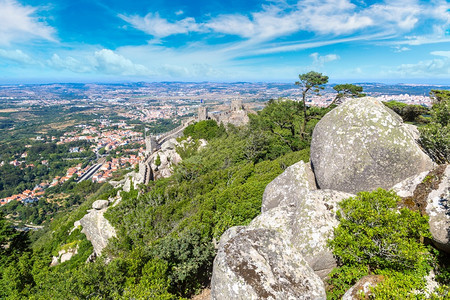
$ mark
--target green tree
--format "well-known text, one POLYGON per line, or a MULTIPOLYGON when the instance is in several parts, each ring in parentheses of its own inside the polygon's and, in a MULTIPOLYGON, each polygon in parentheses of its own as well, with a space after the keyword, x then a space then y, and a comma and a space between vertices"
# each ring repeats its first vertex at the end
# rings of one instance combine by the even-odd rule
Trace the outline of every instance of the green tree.
POLYGON ((431 94, 433 101, 433 105, 431 109, 431 119, 428 125, 419 128, 421 135, 419 141, 419 143, 428 155, 437 163, 441 164, 450 162, 450 125, 449 127, 450 119, 450 91, 442 90, 432 90, 431 94))
POLYGON ((204 139, 209 141, 213 138, 216 138, 221 136, 225 133, 225 129, 223 125, 219 126, 215 120, 204 120, 188 126, 183 132, 184 136, 190 136, 195 139, 204 139))
POLYGON ((429 94, 430 94, 430 98, 432 99, 433 103, 439 103, 443 101, 448 101, 450 98, 450 90, 431 90, 429 94))
POLYGON ((324 85, 328 82, 329 77, 320 73, 313 71, 303 74, 299 74, 299 80, 294 83, 299 86, 302 90, 302 95, 303 113, 304 119, 303 124, 301 128, 301 133, 302 137, 304 137, 307 120, 307 115, 306 98, 308 94, 312 92, 317 94, 324 89, 324 85))
POLYGON ((363 93, 362 94, 363 88, 363 87, 352 84, 338 84, 333 87, 333 88, 337 93, 336 97, 334 99, 330 104, 329 106, 341 102, 344 98, 349 97, 355 98, 356 97, 363 97, 367 95, 363 93))
POLYGON ((428 109, 426 107, 419 105, 410 105, 402 102, 396 101, 390 101, 388 102, 383 102, 384 105, 391 109, 396 113, 401 116, 404 121, 407 122, 416 122, 420 123, 424 121, 423 115, 428 113, 428 109))

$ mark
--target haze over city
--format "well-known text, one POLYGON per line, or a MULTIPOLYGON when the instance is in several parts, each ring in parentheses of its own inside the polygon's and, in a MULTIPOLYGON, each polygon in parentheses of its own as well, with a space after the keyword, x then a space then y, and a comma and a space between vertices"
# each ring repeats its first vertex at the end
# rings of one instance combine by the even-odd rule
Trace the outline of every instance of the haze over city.
POLYGON ((221 1, 213 0, 136 1, 0 0, 0 83, 94 82, 165 81, 247 81, 294 82, 299 73, 315 70, 328 75, 331 82, 368 82, 450 84, 450 4, 446 1, 389 0, 381 1, 318 0, 314 1, 221 1))

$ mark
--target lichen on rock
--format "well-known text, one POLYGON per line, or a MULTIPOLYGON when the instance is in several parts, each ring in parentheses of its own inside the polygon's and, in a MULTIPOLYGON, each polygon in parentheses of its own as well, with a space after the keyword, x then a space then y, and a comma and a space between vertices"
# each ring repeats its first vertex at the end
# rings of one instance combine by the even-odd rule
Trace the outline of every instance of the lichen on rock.
POLYGON ((221 241, 221 246, 214 262, 211 294, 213 299, 326 299, 324 284, 304 260, 298 251, 275 231, 267 229, 241 229, 233 235, 225 234, 226 242, 221 241))
POLYGON ((441 250, 450 253, 450 238, 449 234, 450 230, 450 165, 440 165, 431 171, 422 173, 411 177, 395 185, 393 189, 399 196, 403 197, 401 206, 405 206, 411 209, 418 210, 422 213, 429 216, 430 231, 432 235, 435 246, 441 250))
POLYGON ((434 165, 430 158, 420 149, 410 128, 404 124, 401 118, 374 98, 367 97, 350 100, 328 113, 319 121, 314 130, 311 145, 311 161, 319 188, 324 189, 332 189, 352 193, 356 193, 360 191, 369 191, 378 188, 390 189, 394 184, 413 175, 432 169, 434 165))

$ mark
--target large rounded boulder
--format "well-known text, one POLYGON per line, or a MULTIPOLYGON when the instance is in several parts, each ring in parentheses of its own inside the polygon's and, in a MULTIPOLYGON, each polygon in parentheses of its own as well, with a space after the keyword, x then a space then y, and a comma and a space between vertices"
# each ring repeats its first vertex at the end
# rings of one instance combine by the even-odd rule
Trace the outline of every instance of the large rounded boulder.
POLYGON ((321 280, 308 265, 301 255, 289 242, 284 239, 275 231, 267 229, 250 229, 242 227, 229 229, 221 238, 218 252, 214 262, 211 286, 211 298, 217 300, 240 299, 244 300, 253 299, 326 299, 325 288, 321 280))
POLYGON ((416 142, 415 136, 410 127, 405 125, 400 117, 375 98, 368 97, 364 98, 351 99, 330 112, 321 119, 316 126, 313 133, 311 147, 311 162, 319 189, 331 189, 351 193, 373 190, 379 187, 389 189, 395 184, 409 177, 433 168, 433 162, 419 147, 416 142))

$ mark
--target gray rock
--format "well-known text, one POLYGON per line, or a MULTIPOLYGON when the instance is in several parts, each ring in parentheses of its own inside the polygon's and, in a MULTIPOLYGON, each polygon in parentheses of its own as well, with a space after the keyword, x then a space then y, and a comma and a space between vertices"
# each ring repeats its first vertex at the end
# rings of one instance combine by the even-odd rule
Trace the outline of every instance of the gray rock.
POLYGON ((69 235, 74 231, 80 226, 81 226, 81 224, 79 220, 74 222, 74 227, 69 231, 69 235))
POLYGON ((433 189, 429 194, 427 198, 427 204, 426 211, 429 216, 430 231, 433 237, 433 241, 437 248, 450 254, 450 178, 450 165, 447 165, 440 183, 437 189, 433 189))
MULTIPOLYGON (((349 300, 372 299, 376 299, 376 296, 372 294, 371 288, 373 288, 384 281, 384 277, 381 275, 367 275, 358 280, 344 295, 341 300, 349 300)), ((435 275, 432 269, 431 272, 424 278, 426 282, 426 286, 424 290, 417 290, 413 291, 412 295, 417 295, 417 299, 423 299, 424 296, 426 300, 429 299, 434 290, 439 287, 439 283, 435 279, 435 275)))
POLYGON ((175 148, 178 144, 179 143, 175 140, 177 139, 172 138, 165 142, 161 145, 161 149, 162 151, 171 150, 175 149, 175 148))
POLYGON ((281 174, 266 186, 263 196, 262 205, 262 213, 276 207, 286 205, 295 206, 297 202, 301 201, 302 197, 310 190, 316 189, 315 178, 309 164, 301 161, 289 167, 281 174))
POLYGON ((292 229, 294 221, 295 211, 295 207, 285 206, 279 206, 281 207, 276 207, 264 212, 256 217, 248 226, 248 228, 256 229, 260 228, 273 230, 279 233, 284 239, 291 240, 292 238, 292 229))
POLYGON ((52 257, 52 261, 50 265, 51 267, 70 260, 71 258, 77 254, 78 254, 78 251, 79 247, 77 243, 76 246, 71 248, 66 249, 58 251, 58 256, 54 256, 52 257))
POLYGON ((324 116, 315 127, 312 138, 311 149, 311 162, 318 186, 322 189, 332 189, 352 193, 371 190, 378 188, 390 189, 394 184, 414 175, 433 168, 433 162, 417 145, 411 129, 404 125, 401 118, 374 98, 368 97, 364 98, 352 99, 339 106, 324 116))
POLYGON ((92 204, 92 208, 98 210, 100 210, 108 207, 109 203, 109 201, 107 200, 97 200, 92 204))
POLYGON ((429 172, 428 170, 417 175, 408 178, 395 185, 394 185, 392 189, 396 192, 397 195, 404 198, 405 197, 412 197, 417 187, 423 180, 429 172))
POLYGON ((274 230, 285 240, 289 241, 302 255, 310 266, 320 278, 325 279, 329 273, 336 265, 336 261, 331 251, 327 246, 327 240, 333 237, 333 233, 334 229, 339 223, 336 217, 339 202, 355 195, 342 192, 329 190, 314 190, 305 193, 293 206, 282 206, 276 207, 264 212, 258 216, 249 224, 248 228, 262 228, 274 230))
POLYGON ((182 159, 175 149, 175 145, 179 145, 174 138, 165 143, 173 142, 171 144, 174 148, 168 147, 163 148, 152 154, 151 159, 151 167, 153 171, 154 169, 154 174, 155 180, 161 178, 165 178, 170 177, 173 173, 173 166, 174 166, 181 162, 182 159), (158 167, 155 163, 158 156, 159 156, 160 164, 158 167))
POLYGON ((411 135, 414 139, 414 140, 418 141, 420 137, 420 133, 417 127, 417 126, 410 124, 404 123, 403 126, 409 131, 411 135))
POLYGON ((430 172, 425 172, 409 178, 395 185, 392 189, 401 197, 408 197, 419 209, 425 205, 425 211, 429 218, 430 231, 432 235, 435 246, 441 250, 450 253, 450 169, 450 165, 440 165, 430 172))
POLYGON ((431 297, 431 293, 432 295, 440 286, 439 282, 437 282, 436 277, 436 273, 435 275, 434 270, 431 270, 429 274, 424 278, 426 280, 425 295, 425 296, 427 299, 431 297))
POLYGON ((107 207, 99 210, 93 209, 89 210, 87 214, 80 220, 80 223, 83 228, 81 232, 85 234, 87 239, 92 243, 94 250, 95 255, 100 255, 102 251, 107 245, 109 238, 116 237, 116 233, 114 228, 104 216, 107 209, 107 207))
POLYGON ((307 264, 297 250, 279 236, 276 231, 265 229, 239 229, 231 234, 225 234, 226 242, 221 241, 218 253, 214 261, 214 265, 211 286, 211 293, 212 299, 301 299, 326 299, 325 289, 323 283, 320 279, 307 264))
POLYGON ((371 288, 376 286, 384 280, 384 277, 380 275, 369 275, 363 277, 359 280, 346 292, 342 298, 342 300, 353 300, 366 299, 365 296, 366 297, 368 297, 372 295, 371 288), (364 295, 365 297, 361 297, 364 295))
POLYGON ((313 270, 323 279, 327 276, 332 269, 336 266, 336 262, 331 251, 327 245, 327 241, 333 237, 334 228, 339 225, 336 215, 338 208, 338 203, 344 199, 354 196, 354 195, 342 192, 330 190, 315 190, 310 192, 296 208, 292 230, 292 244, 297 248, 313 270))
POLYGON ((226 243, 232 238, 239 234, 241 232, 245 231, 247 227, 245 226, 235 226, 228 229, 228 230, 223 233, 219 241, 219 245, 218 248, 223 248, 226 243))

